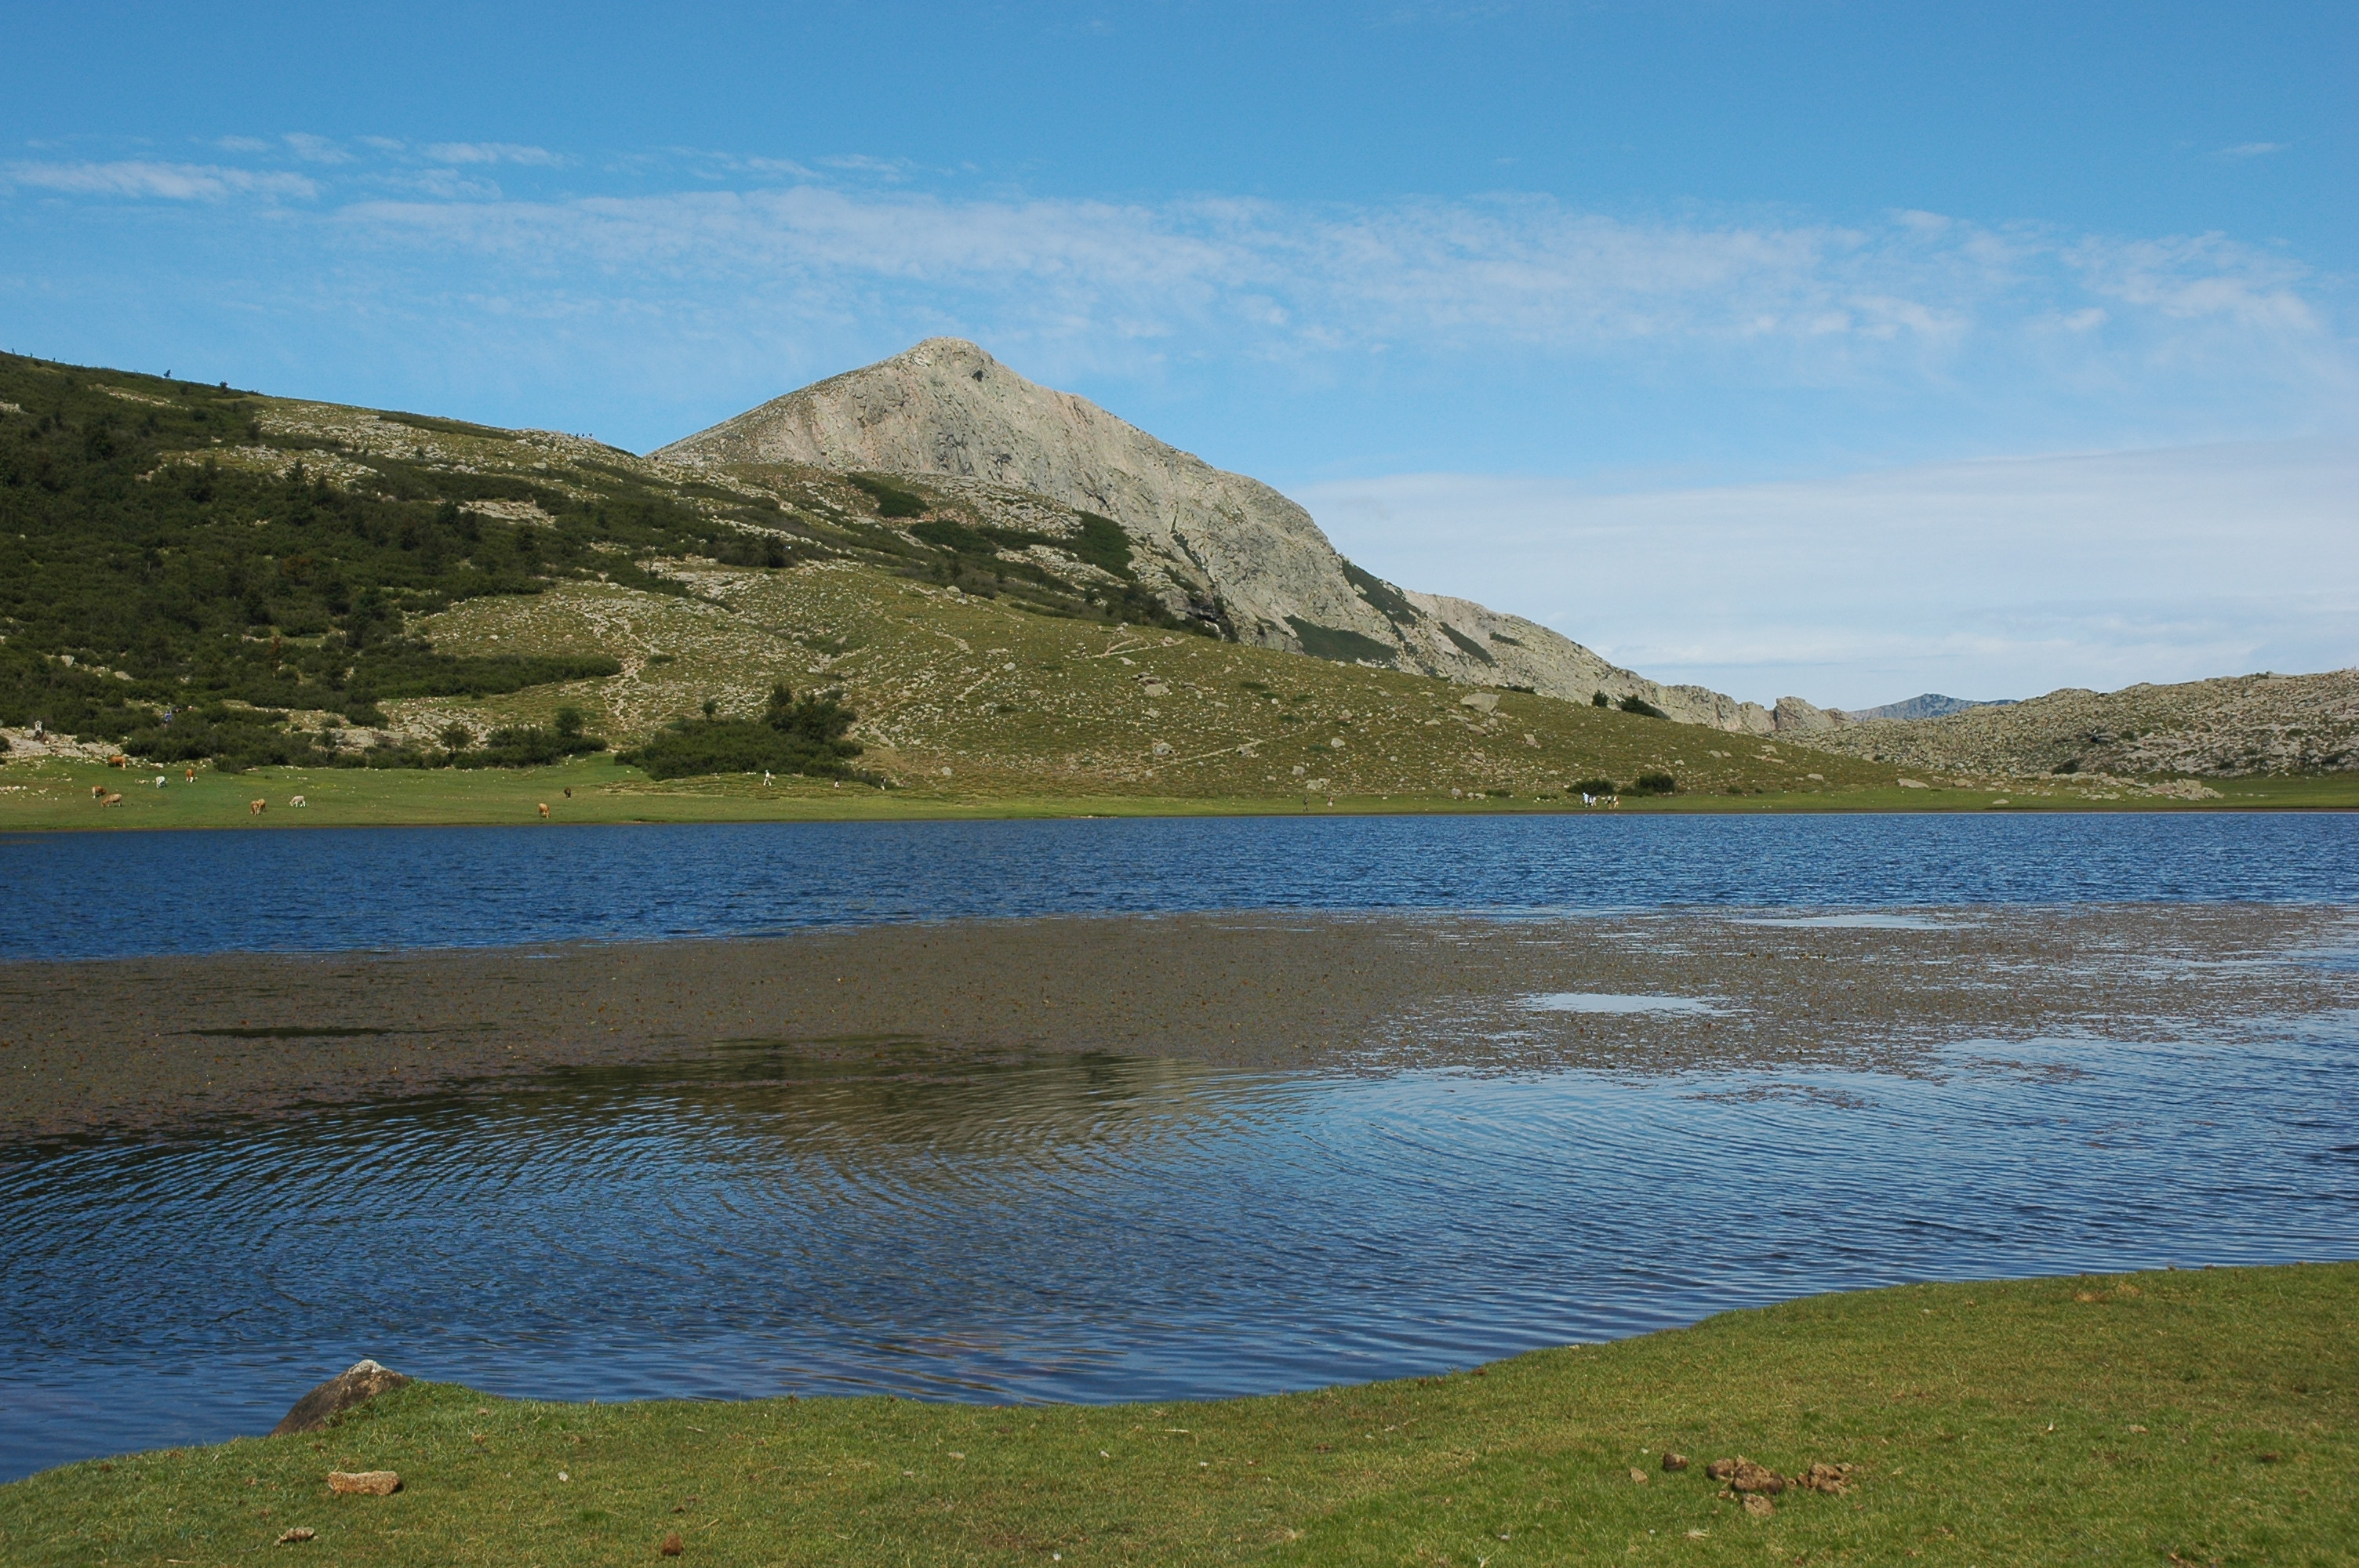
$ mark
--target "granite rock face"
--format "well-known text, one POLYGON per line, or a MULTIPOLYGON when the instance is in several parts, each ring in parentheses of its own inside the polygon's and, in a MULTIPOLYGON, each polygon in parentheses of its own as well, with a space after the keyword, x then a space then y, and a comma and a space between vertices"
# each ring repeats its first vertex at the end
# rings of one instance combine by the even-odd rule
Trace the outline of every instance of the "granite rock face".
POLYGON ((1214 468, 1079 397, 1027 381, 972 342, 938 337, 878 363, 793 392, 655 452, 657 460, 706 470, 786 463, 1029 492, 1119 523, 1139 557, 1140 578, 1173 614, 1199 620, 1244 643, 1434 675, 1472 686, 1520 687, 1572 701, 1637 697, 1681 721, 1766 735, 1776 728, 1769 711, 1700 687, 1663 686, 1620 667, 1546 627, 1462 600, 1404 590, 1345 561, 1304 508, 1261 481, 1214 468))

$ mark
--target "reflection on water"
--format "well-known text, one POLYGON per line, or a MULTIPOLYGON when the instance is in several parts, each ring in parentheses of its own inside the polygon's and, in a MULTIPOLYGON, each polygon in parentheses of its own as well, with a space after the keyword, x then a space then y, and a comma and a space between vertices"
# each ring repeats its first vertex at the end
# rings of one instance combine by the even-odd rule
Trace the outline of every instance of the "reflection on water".
POLYGON ((1907 1279, 2339 1256, 2359 1252, 2359 1089, 2344 1033, 2241 1043, 2009 1045, 2002 1061, 1966 1049, 1930 1079, 1829 1072, 1486 1077, 1440 1071, 1368 1079, 1241 1073, 1144 1058, 973 1059, 887 1042, 817 1059, 769 1045, 734 1045, 701 1065, 591 1072, 166 1143, 104 1143, 22 1156, 0 1173, 0 1476, 95 1453, 264 1431, 306 1385, 360 1357, 503 1392, 582 1399, 886 1390, 944 1398, 1104 1400, 1264 1391, 1456 1367, 1535 1346, 1623 1335, 1799 1293, 1907 1279))

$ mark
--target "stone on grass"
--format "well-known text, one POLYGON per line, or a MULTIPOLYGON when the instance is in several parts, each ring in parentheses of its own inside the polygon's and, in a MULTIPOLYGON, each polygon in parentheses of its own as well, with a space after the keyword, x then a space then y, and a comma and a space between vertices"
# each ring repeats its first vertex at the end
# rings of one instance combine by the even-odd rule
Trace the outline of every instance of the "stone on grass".
POLYGON ((330 1490, 332 1494, 387 1497, 401 1488, 401 1479, 397 1473, 391 1471, 343 1472, 332 1470, 327 1478, 330 1490))
POLYGON ((300 1399, 268 1435, 274 1436, 321 1430, 335 1416, 356 1404, 409 1383, 410 1379, 366 1358, 338 1376, 317 1386, 300 1399))

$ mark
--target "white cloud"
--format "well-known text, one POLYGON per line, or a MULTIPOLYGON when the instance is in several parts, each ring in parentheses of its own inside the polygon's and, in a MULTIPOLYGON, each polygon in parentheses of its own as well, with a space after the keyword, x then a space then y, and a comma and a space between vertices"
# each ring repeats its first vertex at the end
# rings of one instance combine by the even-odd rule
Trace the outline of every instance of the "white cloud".
POLYGON ((2220 158, 2245 159, 2266 156, 2287 150, 2288 144, 2270 142, 2248 142, 2217 149, 2213 156, 2220 158))
POLYGON ((331 165, 342 165, 353 161, 353 157, 331 139, 310 133, 289 133, 283 137, 284 144, 299 157, 308 162, 331 165))
POLYGON ((2339 668, 2359 661, 2359 439, 2318 439, 1945 464, 1812 481, 1605 495, 1558 480, 1424 474, 1307 486, 1297 492, 1348 554, 1392 580, 1473 598, 1534 618, 1658 678, 1698 681, 1760 701, 1792 693, 1836 706, 1867 707, 1931 689, 1965 697, 2031 696, 2066 684, 2109 687, 2255 670, 2339 668))
POLYGON ((1861 384, 1894 373, 1926 375, 1983 353, 2073 354, 2116 362, 2114 380, 2147 374, 2160 344, 2181 341, 2180 359, 2221 347, 2221 330, 2276 344, 2300 375, 2337 378, 2345 350, 2308 295, 2309 272, 2292 259, 2215 236, 2120 240, 1902 213, 1874 226, 1738 218, 1641 222, 1582 212, 1543 197, 1404 201, 1349 209, 1218 198, 1150 204, 1015 198, 959 200, 913 191, 850 190, 808 180, 778 188, 581 198, 563 201, 360 201, 342 220, 387 247, 434 247, 635 278, 636 299, 667 289, 684 298, 732 295, 744 307, 788 294, 826 317, 868 312, 902 296, 1002 340, 1189 341, 1203 347, 1292 360, 1388 349, 1716 356, 1736 374, 1818 385, 1861 384))
POLYGON ((0 184, 84 196, 212 201, 234 196, 310 199, 320 193, 316 183, 301 176, 285 172, 255 171, 221 166, 123 160, 108 162, 38 163, 20 162, 0 167, 0 184))
POLYGON ((429 145, 422 149, 426 157, 439 162, 459 165, 507 163, 524 166, 555 167, 566 161, 556 154, 538 146, 492 142, 447 142, 429 145))

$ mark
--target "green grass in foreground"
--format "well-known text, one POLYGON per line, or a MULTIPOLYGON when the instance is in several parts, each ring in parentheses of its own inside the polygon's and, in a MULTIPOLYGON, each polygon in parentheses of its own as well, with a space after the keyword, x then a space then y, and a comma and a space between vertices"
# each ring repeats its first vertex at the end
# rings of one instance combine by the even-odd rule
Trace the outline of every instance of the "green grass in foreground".
MULTIPOLYGON (((201 767, 192 784, 181 766, 131 772, 93 764, 24 760, 0 766, 0 829, 222 827, 512 824, 538 822, 538 805, 548 803, 552 823, 582 823, 1301 814, 1307 803, 1319 814, 1498 814, 1583 809, 1557 793, 1451 798, 1445 794, 1194 795, 1049 794, 1008 787, 914 787, 883 791, 852 783, 780 777, 772 786, 746 775, 657 782, 606 757, 584 757, 567 764, 524 770, 437 771, 263 768, 229 775, 201 767), (119 806, 101 807, 92 795, 94 784, 123 795, 119 806), (255 798, 270 803, 259 816, 248 810, 255 798)), ((2096 801, 2075 795, 2034 796, 2000 790, 1857 788, 1741 796, 1701 794, 1625 798, 1619 812, 1793 813, 1927 811, 2359 809, 2359 773, 2339 775, 2214 781, 2223 798, 2193 803, 2149 797, 2096 801)))
POLYGON ((973 1407, 868 1399, 584 1406, 499 1400, 452 1386, 417 1385, 359 1409, 328 1433, 72 1465, 0 1489, 0 1555, 11 1563, 224 1563, 263 1552, 289 1526, 319 1532, 299 1552, 338 1563, 607 1563, 650 1560, 677 1530, 688 1563, 2350 1563, 2359 1549, 2353 1423, 2359 1404, 2359 1264, 2338 1264, 1903 1288, 1799 1301, 1618 1343, 1534 1353, 1469 1374, 1219 1403, 1102 1407, 973 1407), (1858 1465, 1852 1496, 1787 1493, 1762 1519, 1717 1497, 1703 1463, 1739 1453, 1788 1473, 1818 1461, 1858 1465), (397 1469, 405 1488, 391 1498, 330 1498, 328 1469, 397 1469), (1680 1476, 1658 1469, 1667 1446, 1694 1459, 1680 1476))

